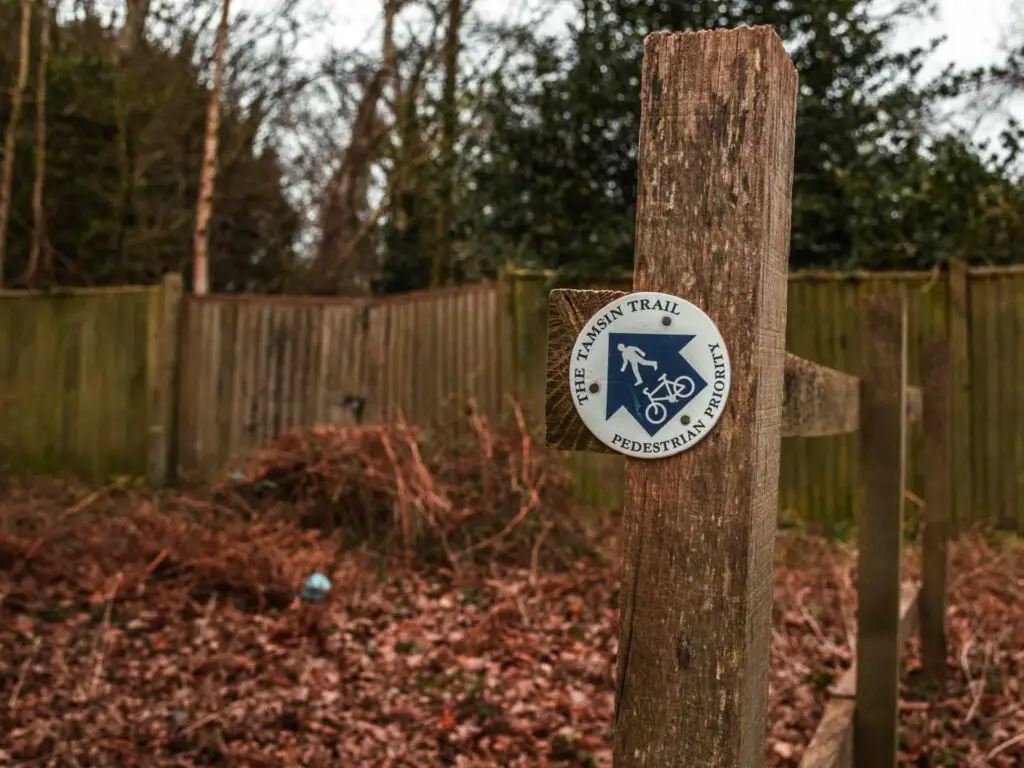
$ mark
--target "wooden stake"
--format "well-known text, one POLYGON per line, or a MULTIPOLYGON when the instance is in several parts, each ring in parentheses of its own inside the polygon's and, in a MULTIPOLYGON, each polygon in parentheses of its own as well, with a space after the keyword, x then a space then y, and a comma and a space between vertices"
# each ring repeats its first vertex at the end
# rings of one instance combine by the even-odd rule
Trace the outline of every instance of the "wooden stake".
POLYGON ((970 349, 971 334, 970 279, 966 265, 958 260, 949 264, 948 305, 948 328, 950 351, 950 404, 953 489, 953 518, 960 527, 967 527, 974 521, 973 500, 972 391, 970 349))
POLYGON ((862 500, 858 530, 859 557, 856 707, 854 731, 854 765, 858 768, 892 768, 896 767, 900 646, 901 553, 907 421, 906 396, 907 366, 907 312, 905 291, 883 291, 866 302, 864 330, 866 338, 860 401, 860 432, 862 500))
POLYGON ((614 756, 616 768, 698 768, 763 766, 769 657, 773 543, 776 523, 797 75, 777 35, 768 27, 686 33, 653 33, 646 38, 642 84, 634 291, 661 291, 687 298, 708 313, 726 339, 732 366, 732 390, 722 421, 697 447, 673 457, 654 461, 626 459, 624 550, 614 756))
POLYGON ((922 546, 922 589, 919 604, 923 665, 925 673, 932 682, 938 684, 944 680, 947 666, 947 640, 945 627, 948 556, 952 496, 950 431, 949 344, 944 340, 933 343, 926 349, 924 359, 924 431, 925 501, 922 546))

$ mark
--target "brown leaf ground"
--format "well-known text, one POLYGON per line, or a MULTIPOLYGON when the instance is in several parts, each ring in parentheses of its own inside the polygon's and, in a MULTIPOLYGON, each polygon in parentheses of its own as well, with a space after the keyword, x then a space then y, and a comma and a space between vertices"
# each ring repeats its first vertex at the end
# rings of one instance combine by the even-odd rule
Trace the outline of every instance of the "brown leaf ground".
MULTIPOLYGON (((94 492, 66 482, 6 477, 0 499, 0 765, 135 766, 609 766, 617 614, 616 571, 609 558, 591 554, 545 559, 469 561, 453 567, 387 568, 366 549, 338 556, 334 541, 277 517, 249 520, 206 496, 171 495, 155 498, 131 491, 94 492), (293 598, 305 575, 316 568, 328 572, 335 586, 326 602, 311 605, 293 598)), ((951 587, 949 685, 937 693, 915 682, 916 647, 910 648, 904 701, 901 766, 1024 765, 1024 555, 1019 547, 976 539, 956 546, 951 587)), ((789 533, 779 538, 775 568, 770 730, 765 752, 769 766, 796 766, 820 715, 827 686, 849 663, 855 557, 844 547, 789 533)))

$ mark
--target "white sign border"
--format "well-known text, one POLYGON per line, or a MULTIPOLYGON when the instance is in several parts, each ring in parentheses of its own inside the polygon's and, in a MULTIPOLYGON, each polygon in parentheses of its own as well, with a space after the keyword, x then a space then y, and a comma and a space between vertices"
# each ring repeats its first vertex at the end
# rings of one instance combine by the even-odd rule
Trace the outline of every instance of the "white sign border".
POLYGON ((567 382, 573 405, 584 424, 595 438, 614 452, 645 460, 666 458, 692 449, 714 430, 726 408, 731 391, 732 369, 727 345, 715 322, 698 306, 680 297, 660 292, 634 292, 625 295, 601 307, 581 328, 570 353, 567 382), (692 334, 697 337, 687 347, 686 359, 709 384, 687 407, 682 415, 691 416, 689 425, 678 424, 667 437, 662 436, 668 423, 652 438, 623 408, 606 420, 608 334, 625 314, 609 318, 617 308, 642 301, 678 304, 679 313, 669 314, 663 309, 631 309, 630 322, 618 332, 692 334), (722 361, 713 359, 709 368, 707 360, 712 354, 707 348, 702 355, 689 354, 692 344, 719 345, 722 361), (615 437, 639 431, 647 438, 643 442, 629 438, 630 445, 616 444, 615 437), (724 388, 715 388, 717 368, 724 366, 724 388), (719 399, 710 416, 705 415, 715 397, 719 399), (603 322, 602 326, 591 341, 595 327, 603 322), (667 316, 673 320, 669 326, 663 324, 667 316), (596 393, 591 387, 596 383, 598 387, 596 393), (695 413, 703 414, 694 420, 695 413))

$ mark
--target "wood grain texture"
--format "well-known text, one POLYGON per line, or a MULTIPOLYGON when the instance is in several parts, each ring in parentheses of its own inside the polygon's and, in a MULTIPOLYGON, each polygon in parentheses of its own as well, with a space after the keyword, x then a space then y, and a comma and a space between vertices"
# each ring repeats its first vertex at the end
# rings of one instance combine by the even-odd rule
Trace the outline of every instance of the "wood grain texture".
POLYGON ((839 699, 828 702, 819 725, 811 742, 805 751, 800 763, 800 768, 851 768, 853 757, 853 724, 855 712, 855 704, 852 700, 839 699))
MULTIPOLYGON (((546 395, 545 403, 547 444, 556 449, 608 453, 614 452, 594 437, 580 418, 573 404, 569 384, 569 358, 575 340, 587 321, 603 307, 627 293, 621 291, 556 289, 549 293, 546 395)), ((859 381, 857 377, 787 353, 784 359, 784 395, 782 421, 782 436, 823 436, 844 434, 856 431, 859 423, 859 381)), ((921 391, 915 387, 907 387, 908 415, 912 423, 921 419, 921 391)))
POLYGON ((783 435, 811 437, 845 434, 856 431, 859 421, 859 380, 854 376, 834 370, 808 360, 787 353, 785 363, 784 390, 783 435))
POLYGON ((920 602, 920 618, 923 666, 925 674, 935 683, 944 681, 947 665, 946 609, 947 572, 952 500, 949 389, 949 343, 943 340, 932 343, 925 352, 923 376, 924 381, 925 489, 924 525, 922 539, 922 594, 920 602))
POLYGON ((783 393, 783 364, 797 76, 778 36, 767 27, 687 33, 655 33, 646 37, 642 83, 634 290, 661 291, 689 298, 715 321, 729 348, 733 379, 729 401, 717 427, 695 448, 662 461, 626 460, 619 658, 613 752, 615 768, 744 768, 763 765, 769 661, 772 557, 776 518, 783 393))
POLYGON ((578 335, 589 319, 601 308, 626 294, 622 291, 604 290, 577 290, 557 289, 550 292, 548 304, 548 332, 545 404, 546 441, 550 446, 563 450, 613 453, 610 449, 594 437, 580 417, 574 405, 569 384, 570 356, 578 335))
POLYGON ((858 567, 857 700, 854 737, 854 764, 859 768, 895 768, 897 745, 899 661, 900 657, 899 630, 901 580, 901 555, 907 427, 905 393, 907 377, 907 318, 905 289, 878 292, 864 304, 864 324, 868 346, 864 357, 861 385, 860 430, 862 505, 858 530, 859 563, 858 567))

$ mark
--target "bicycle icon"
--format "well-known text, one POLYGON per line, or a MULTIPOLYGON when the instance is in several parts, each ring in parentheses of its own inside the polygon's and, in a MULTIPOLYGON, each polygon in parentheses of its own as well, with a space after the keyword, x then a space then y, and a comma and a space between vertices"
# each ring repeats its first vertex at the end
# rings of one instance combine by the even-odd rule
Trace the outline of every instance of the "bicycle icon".
POLYGON ((691 377, 682 375, 673 380, 669 380, 666 374, 661 374, 658 380, 658 384, 652 389, 645 388, 642 390, 649 402, 645 409, 645 417, 652 424, 658 425, 664 422, 668 414, 668 410, 664 402, 674 403, 692 395, 695 389, 695 383, 691 377))

